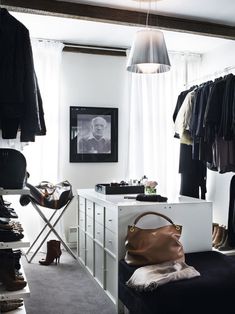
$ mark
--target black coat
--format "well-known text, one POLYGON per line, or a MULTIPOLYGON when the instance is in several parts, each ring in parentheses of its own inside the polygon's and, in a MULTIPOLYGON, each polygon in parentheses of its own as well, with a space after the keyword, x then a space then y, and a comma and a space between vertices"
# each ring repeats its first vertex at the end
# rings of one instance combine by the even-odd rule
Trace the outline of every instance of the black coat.
POLYGON ((20 140, 24 142, 35 140, 35 135, 45 135, 46 131, 42 101, 34 68, 32 51, 28 29, 16 19, 5 9, 1 9, 0 12, 0 96, 0 127, 2 130, 2 137, 6 139, 12 139, 16 138, 17 130, 21 132, 20 140))

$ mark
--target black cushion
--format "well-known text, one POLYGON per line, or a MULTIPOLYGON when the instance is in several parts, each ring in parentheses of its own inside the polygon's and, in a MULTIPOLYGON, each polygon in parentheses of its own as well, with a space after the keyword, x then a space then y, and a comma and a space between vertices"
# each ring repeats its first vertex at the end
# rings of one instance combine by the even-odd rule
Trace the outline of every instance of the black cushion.
POLYGON ((133 314, 186 314, 211 313, 215 314, 228 313, 234 313, 235 269, 235 258, 227 256, 214 251, 203 252, 186 254, 186 263, 200 272, 201 276, 191 279, 172 282, 159 287, 151 292, 140 292, 126 286, 126 282, 131 276, 137 267, 127 265, 123 259, 119 263, 119 298, 133 314))

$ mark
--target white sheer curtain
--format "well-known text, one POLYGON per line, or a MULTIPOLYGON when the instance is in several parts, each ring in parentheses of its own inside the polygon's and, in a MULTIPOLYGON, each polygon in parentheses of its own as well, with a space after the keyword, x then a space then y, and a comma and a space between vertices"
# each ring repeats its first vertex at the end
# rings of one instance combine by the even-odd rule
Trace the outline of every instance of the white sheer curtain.
MULTIPOLYGON (((59 42, 49 41, 45 41, 33 39, 32 42, 33 53, 35 69, 38 80, 43 103, 47 132, 46 136, 37 136, 35 141, 24 148, 23 153, 25 155, 27 162, 27 170, 30 175, 28 182, 34 185, 38 184, 41 180, 46 180, 54 183, 58 183, 58 165, 59 125, 59 106, 60 84, 60 73, 62 57, 63 44, 59 42)), ((42 220, 32 207, 32 205, 29 205, 19 210, 20 219, 31 242, 39 232, 42 226, 42 220)), ((45 209, 50 215, 52 210, 45 209)))
POLYGON ((197 76, 201 60, 200 55, 191 55, 171 53, 170 58, 172 67, 170 71, 163 74, 147 75, 130 74, 130 97, 129 101, 130 109, 129 144, 127 178, 139 179, 145 174, 149 179, 153 179, 158 182, 157 193, 168 197, 176 195, 179 191, 179 176, 178 171, 179 149, 179 141, 174 138, 173 123, 172 118, 178 95, 181 91, 185 89, 184 85, 188 78, 192 79, 197 76))
POLYGON ((61 65, 63 44, 59 42, 37 40, 33 38, 32 43, 35 69, 37 76, 40 90, 43 102, 43 106, 47 131, 46 136, 37 136, 35 142, 36 143, 31 143, 23 150, 27 160, 27 168, 30 175, 30 183, 35 184, 42 180, 47 180, 55 183, 58 179, 58 153, 59 131, 59 105, 60 83, 60 71, 61 65))

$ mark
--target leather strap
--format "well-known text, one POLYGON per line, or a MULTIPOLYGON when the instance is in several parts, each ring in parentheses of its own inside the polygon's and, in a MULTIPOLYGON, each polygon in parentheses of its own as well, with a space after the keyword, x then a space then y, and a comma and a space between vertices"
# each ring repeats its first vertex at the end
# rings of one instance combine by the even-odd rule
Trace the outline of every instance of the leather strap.
POLYGON ((163 214, 158 213, 158 212, 157 212, 150 211, 146 212, 140 215, 136 218, 134 222, 134 227, 140 219, 145 216, 150 214, 159 216, 165 219, 173 225, 175 226, 175 225, 171 219, 165 215, 163 214))

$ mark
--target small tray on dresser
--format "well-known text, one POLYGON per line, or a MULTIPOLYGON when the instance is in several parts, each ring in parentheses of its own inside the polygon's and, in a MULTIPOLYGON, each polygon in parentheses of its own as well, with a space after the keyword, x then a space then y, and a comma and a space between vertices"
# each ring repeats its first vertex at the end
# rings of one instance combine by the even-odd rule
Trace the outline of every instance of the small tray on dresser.
POLYGON ((104 194, 135 194, 144 193, 145 189, 144 185, 120 185, 102 184, 96 184, 95 187, 95 191, 104 194))

